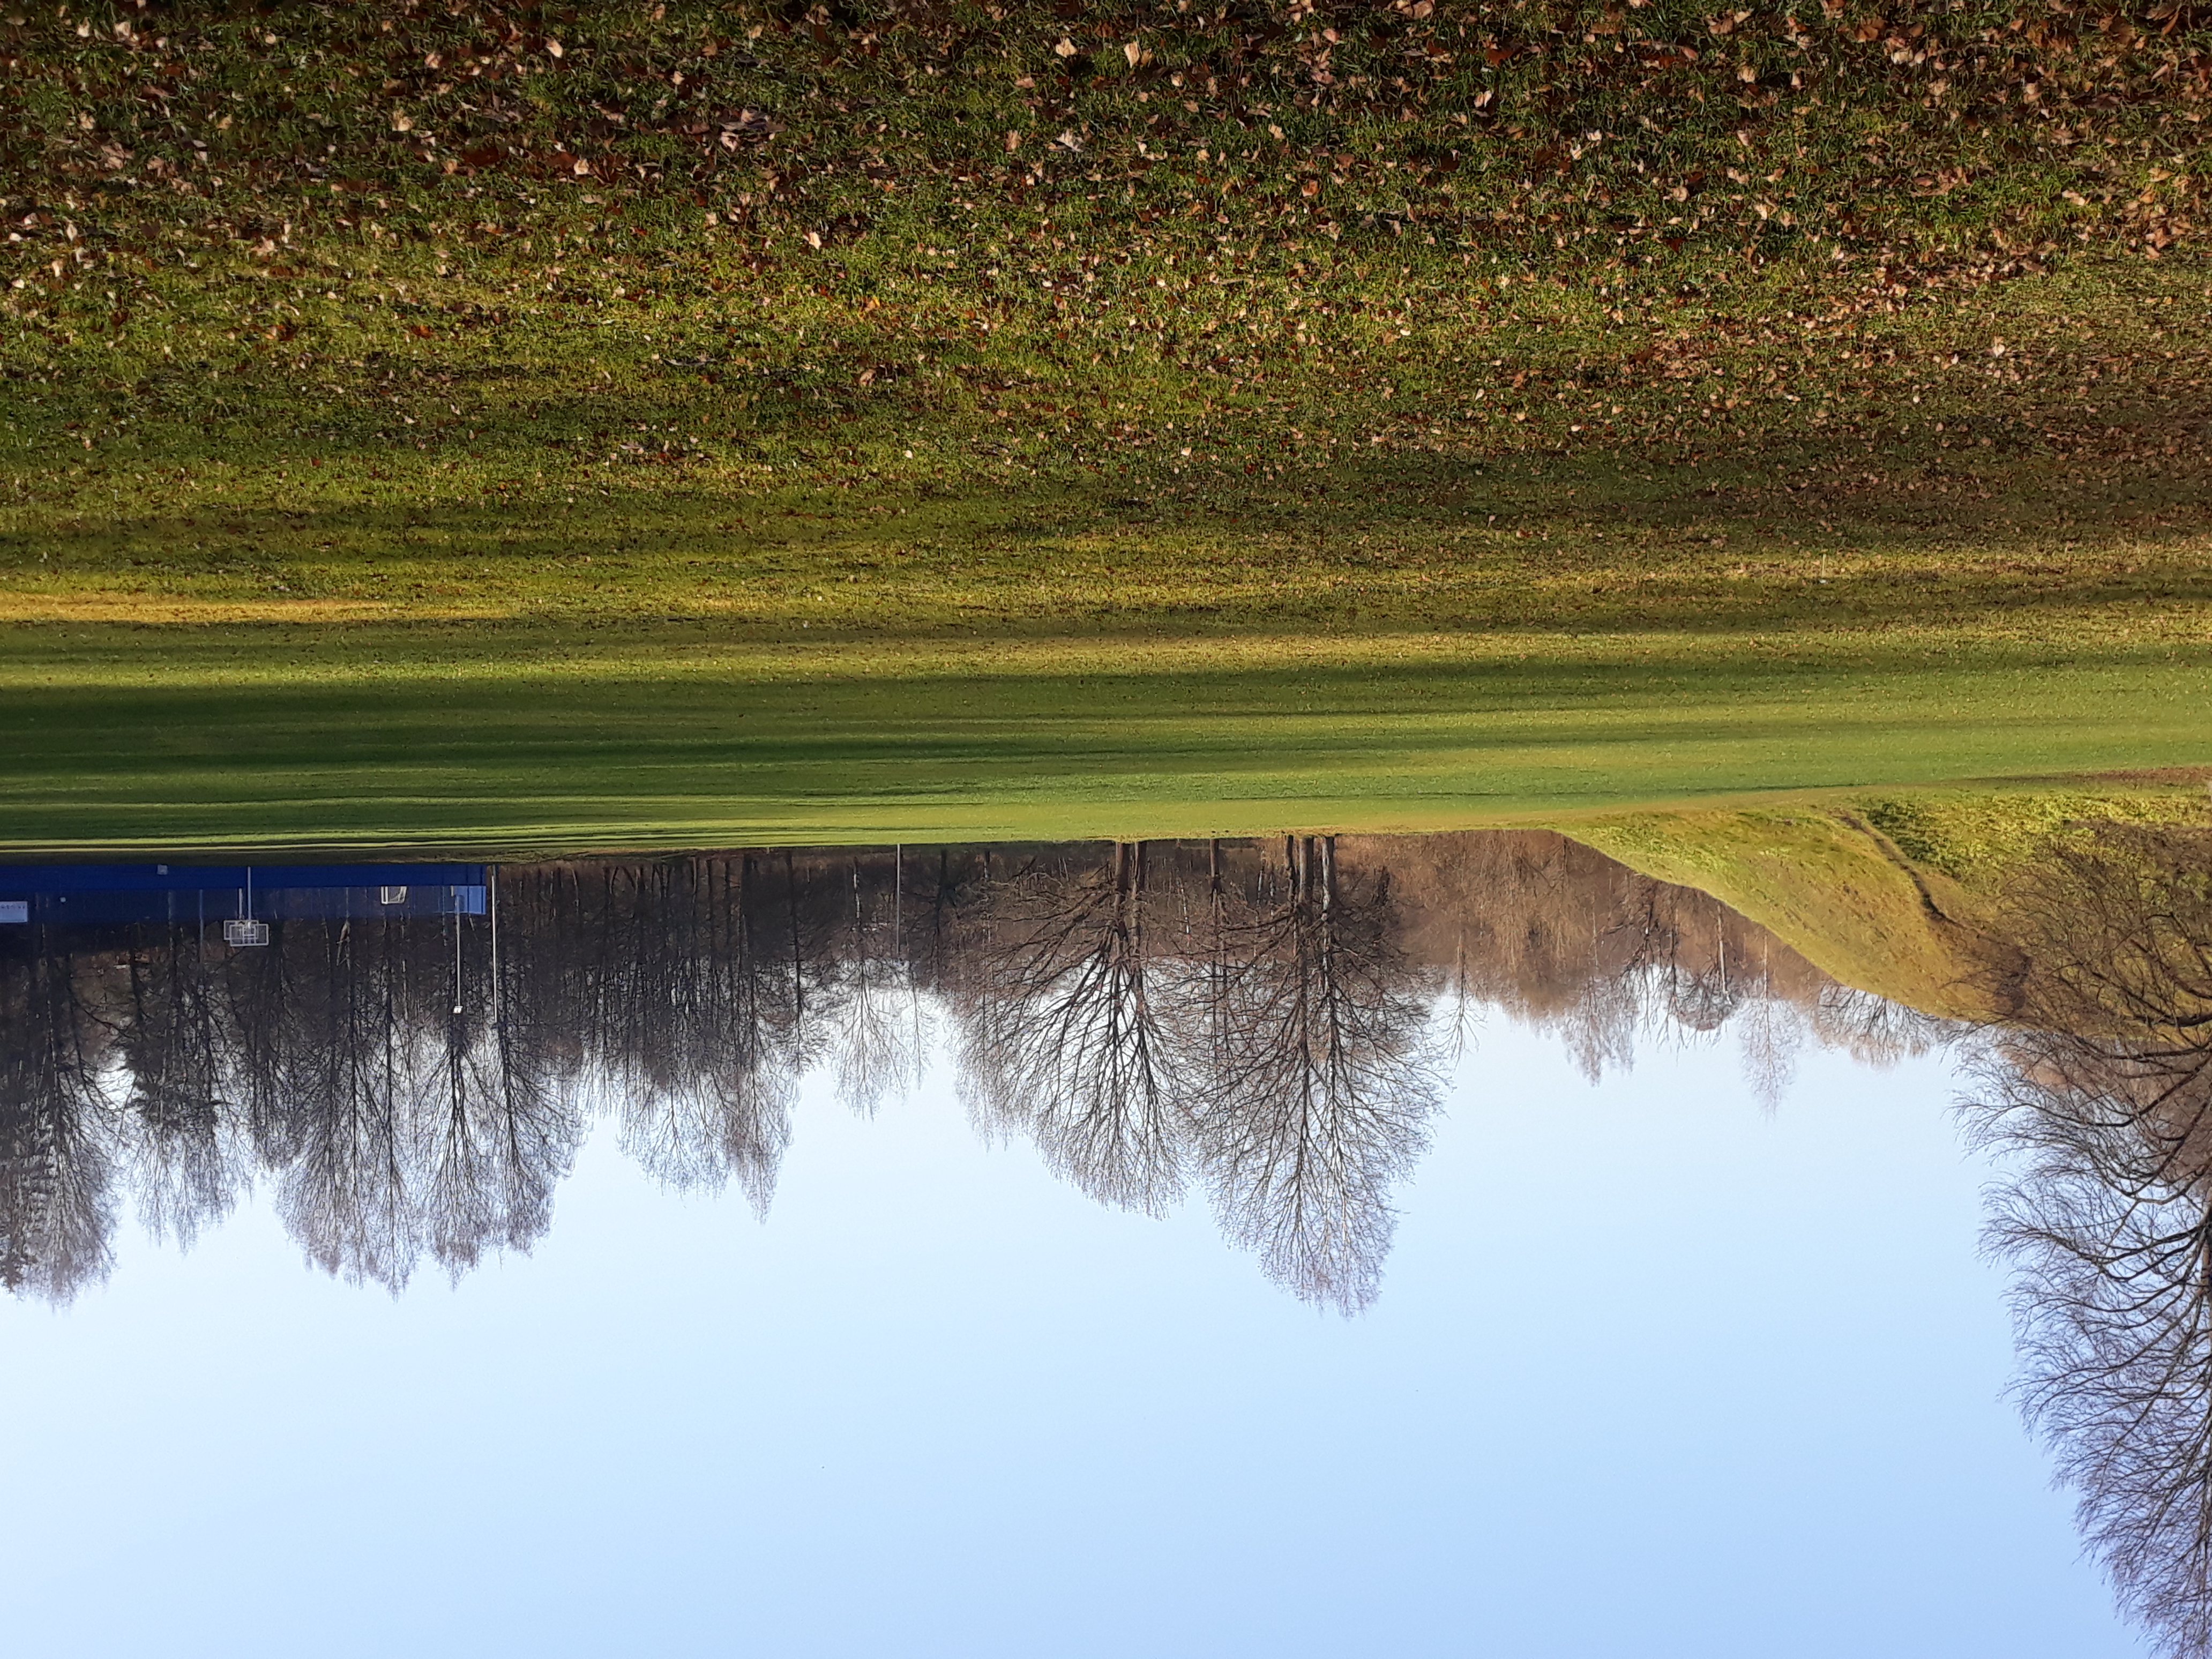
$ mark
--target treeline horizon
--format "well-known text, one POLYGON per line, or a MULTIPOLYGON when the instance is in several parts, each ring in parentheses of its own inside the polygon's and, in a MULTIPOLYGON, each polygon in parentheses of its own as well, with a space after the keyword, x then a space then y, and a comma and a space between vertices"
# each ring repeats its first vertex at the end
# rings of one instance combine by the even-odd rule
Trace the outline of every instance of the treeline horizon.
POLYGON ((426 1257, 458 1278, 489 1251, 527 1249, 550 1227, 553 1195, 586 1134, 612 1117, 630 1157, 676 1188, 738 1187, 766 1214, 804 1078, 826 1072, 844 1103, 866 1114, 912 1089, 940 1048, 980 1131, 1032 1139, 1054 1170, 1097 1200, 1158 1214, 1195 1189, 1271 1277, 1307 1299, 1352 1311, 1373 1299, 1390 1240, 1392 1188, 1424 1152, 1448 1066, 1484 1007, 1559 1038, 1588 1078, 1632 1065, 1638 1045, 1738 1032, 1753 1091, 1772 1103, 1808 1038, 1878 1062, 1929 1044, 1943 1027, 1833 982, 1778 940, 1703 894, 1651 880, 1548 831, 1422 838, 736 853, 502 869, 494 917, 273 921, 268 946, 233 950, 192 922, 13 930, 0 943, 0 1277, 15 1291, 63 1301, 105 1275, 123 1196, 155 1234, 185 1245, 264 1181, 292 1237, 327 1272, 399 1289, 426 1257))

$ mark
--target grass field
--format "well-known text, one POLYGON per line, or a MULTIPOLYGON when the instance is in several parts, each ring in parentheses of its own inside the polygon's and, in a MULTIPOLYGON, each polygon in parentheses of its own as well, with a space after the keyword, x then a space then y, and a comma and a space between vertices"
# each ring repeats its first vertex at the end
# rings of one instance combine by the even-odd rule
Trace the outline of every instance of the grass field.
POLYGON ((1259 832, 1287 827, 1410 828, 1545 818, 1638 802, 2080 771, 2202 760, 2207 665, 2105 647, 1981 649, 1960 663, 1860 635, 1789 635, 1759 643, 1662 633, 1552 639, 1502 634, 1239 637, 1231 645, 1188 641, 730 647, 701 629, 606 629, 597 643, 509 629, 472 641, 458 629, 442 653, 368 627, 336 662, 328 627, 198 634, 187 659, 160 636, 126 679, 134 638, 114 627, 42 631, 43 652, 11 651, 6 695, 16 724, 1 800, 15 848, 402 844, 507 848, 1259 832))
POLYGON ((1282 9, 595 6, 582 12, 275 5, 250 15, 101 7, 0 23, 0 180, 9 229, 0 333, 0 694, 9 714, 0 843, 16 848, 395 843, 550 847, 1444 824, 1703 797, 2192 764, 2207 755, 2210 269, 2197 252, 2211 31, 2193 11, 2087 14, 1978 3, 1915 16, 1594 5, 1315 7, 1282 9))

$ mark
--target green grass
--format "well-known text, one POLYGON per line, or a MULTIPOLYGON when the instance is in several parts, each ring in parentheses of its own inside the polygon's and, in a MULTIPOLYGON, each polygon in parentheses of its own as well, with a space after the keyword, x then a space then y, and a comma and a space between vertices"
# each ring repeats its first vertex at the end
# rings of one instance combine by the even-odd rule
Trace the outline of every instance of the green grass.
POLYGON ((2199 234, 2212 33, 2193 13, 2088 20, 1984 3, 1889 21, 1858 7, 1721 15, 1654 5, 1155 8, 591 6, 580 13, 279 5, 233 15, 94 10, 0 22, 0 692, 9 714, 0 842, 16 848, 408 843, 550 847, 1435 825, 1727 795, 2195 763, 2206 759, 2212 281, 2199 234))
MULTIPOLYGON (((1565 824, 1573 836, 1646 873, 1708 892, 1774 933, 1838 980, 1933 1014, 1971 1019, 2015 1016, 2023 963, 2050 947, 2047 928, 2068 925, 2022 893, 2048 892, 2055 847, 2093 836, 2112 824, 2200 834, 2212 820, 2205 768, 2188 771, 1861 793, 1744 809, 1696 809, 1609 814, 1565 824)), ((2170 856, 2189 860, 2191 841, 2176 838, 2170 856)))
POLYGON ((1709 796, 2199 763, 2212 655, 2197 449, 2170 455, 2126 436, 2091 454, 1792 450, 1661 461, 1632 454, 1466 456, 1386 450, 1291 476, 1152 477, 1139 496, 1087 477, 964 490, 811 484, 749 492, 696 477, 574 491, 533 480, 489 500, 433 471, 404 495, 341 463, 314 469, 289 496, 270 469, 211 467, 172 486, 161 507, 46 523, 15 538, 0 677, 19 734, 0 792, 7 840, 20 847, 402 842, 550 847, 1441 825, 1709 796))
POLYGON ((375 629, 207 630, 182 657, 157 630, 69 627, 11 641, 3 686, 15 731, 0 805, 15 848, 416 844, 503 848, 1255 832, 1286 827, 1409 828, 1537 817, 1732 793, 1893 785, 2199 760, 2212 662, 2142 661, 2124 652, 1990 647, 1964 665, 1865 638, 1792 636, 1716 653, 1698 635, 1244 637, 1229 650, 1184 640, 732 647, 678 623, 483 641, 457 628, 439 649, 375 629))

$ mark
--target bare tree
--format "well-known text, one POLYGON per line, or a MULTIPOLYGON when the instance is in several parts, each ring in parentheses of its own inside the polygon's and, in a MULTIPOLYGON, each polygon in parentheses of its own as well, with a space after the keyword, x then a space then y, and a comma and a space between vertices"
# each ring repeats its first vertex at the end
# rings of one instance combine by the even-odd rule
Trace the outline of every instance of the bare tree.
POLYGON ((1176 965, 1158 951, 1148 904, 1146 848, 1143 843, 1115 843, 1099 866, 1073 872, 1034 866, 994 890, 963 1033, 963 1077, 972 1110, 993 1126, 1025 1130, 1054 1169, 1094 1198, 1153 1214, 1162 1213, 1181 1193, 1186 1083, 1181 1061, 1184 1048, 1171 1024, 1180 988, 1176 965))
POLYGON ((1438 1103, 1437 1063, 1430 1044, 1427 989, 1405 960, 1395 941, 1387 874, 1361 884, 1341 878, 1331 838, 1300 838, 1287 844, 1280 888, 1261 893, 1237 928, 1236 964, 1215 1009, 1218 1024, 1201 1039, 1214 1067, 1197 1112, 1197 1137, 1208 1186, 1226 1231, 1258 1254, 1267 1274, 1306 1298, 1352 1313, 1372 1302, 1395 1223, 1389 1194, 1427 1145, 1426 1122, 1438 1103))
POLYGON ((117 1044, 129 1088, 124 1109, 136 1132, 125 1139, 140 1216, 152 1232, 188 1247, 202 1231, 229 1212, 246 1183, 234 1141, 238 1127, 224 1087, 228 1058, 219 978, 206 959, 198 927, 172 922, 133 931, 123 964, 128 978, 127 1005, 120 1012, 117 1044))
POLYGON ((790 1115, 798 1077, 811 1055, 824 963, 820 927, 789 860, 741 855, 679 860, 608 873, 601 965, 593 976, 587 1027, 603 1086, 619 1102, 624 1146, 654 1176, 680 1188, 716 1189, 734 1178, 758 1214, 766 1214, 791 1134, 790 1115))
POLYGON ((489 927, 474 941, 482 961, 473 978, 462 971, 476 928, 465 916, 447 918, 455 947, 457 987, 451 1012, 428 1022, 424 1047, 432 1063, 421 1068, 410 1112, 415 1194, 423 1247, 455 1279, 477 1264, 486 1249, 527 1251, 550 1226, 553 1190, 571 1167, 586 1122, 542 1065, 510 1016, 503 974, 489 959, 489 927))
POLYGON ((1775 994, 1762 966, 1759 993, 1749 998, 1737 1024, 1739 1050, 1747 1082, 1763 1111, 1770 1115, 1777 1112, 1795 1077, 1797 1058, 1808 1032, 1801 1011, 1785 999, 1775 994))
POLYGON ((2172 1659, 2212 1654, 2212 902, 2203 835, 2118 830, 2052 848, 2041 874, 2014 888, 2008 918, 2030 962, 2016 1026, 1997 1037, 1982 1060, 1970 1115, 1981 1139, 2017 1159, 2016 1176, 1993 1204, 1990 1243, 2015 1267, 2014 1309, 2022 1357, 2021 1401, 2078 1496, 2080 1524, 2127 1608, 2172 1659))
POLYGON ((405 923, 366 926, 332 921, 275 923, 270 949, 240 953, 241 1025, 253 1036, 248 1073, 260 1108, 263 1144, 278 1170, 277 1209, 291 1235, 320 1267, 349 1280, 403 1288, 421 1251, 410 1192, 409 1112, 422 1063, 423 974, 405 923))
POLYGON ((1408 949, 1425 962, 1451 965, 1451 987, 1462 1011, 1478 1000, 1561 1040, 1579 1071, 1594 1084, 1611 1071, 1631 1069, 1643 1044, 1686 1046, 1707 1042, 1733 1026, 1744 1036, 1747 1062, 1763 1098, 1776 1098, 1790 1074, 1793 1048, 1810 1031, 1803 1018, 1829 980, 1789 948, 1707 895, 1650 878, 1550 831, 1488 831, 1376 843, 1409 913, 1408 949))
POLYGON ((1882 1070, 1938 1050, 1956 1039, 1961 1029, 1956 1022, 1923 1012, 1879 995, 1840 984, 1824 986, 1815 999, 1810 1014, 1810 1028, 1826 1047, 1842 1051, 1861 1065, 1882 1070))
POLYGON ((61 1304, 83 1288, 105 1278, 111 1264, 112 1158, 102 1121, 105 1103, 100 1079, 107 1025, 94 1017, 79 992, 76 963, 62 941, 33 939, 25 954, 0 959, 0 1284, 61 1304))
POLYGON ((919 1084, 923 1065, 927 1024, 913 969, 904 952, 903 922, 906 893, 903 848, 891 854, 890 891, 880 893, 883 857, 853 856, 848 860, 850 902, 828 1017, 833 1032, 829 1043, 836 1058, 836 1094, 861 1115, 872 1115, 885 1099, 905 1094, 919 1084))
POLYGON ((373 921, 281 921, 235 983, 252 1003, 236 1022, 256 1033, 264 1060, 262 1156, 276 1176, 278 1212, 312 1259, 339 1276, 401 1288, 426 1254, 458 1277, 490 1249, 527 1249, 550 1224, 551 1193, 571 1161, 584 1125, 506 1024, 504 989, 491 978, 485 925, 454 915, 373 921))

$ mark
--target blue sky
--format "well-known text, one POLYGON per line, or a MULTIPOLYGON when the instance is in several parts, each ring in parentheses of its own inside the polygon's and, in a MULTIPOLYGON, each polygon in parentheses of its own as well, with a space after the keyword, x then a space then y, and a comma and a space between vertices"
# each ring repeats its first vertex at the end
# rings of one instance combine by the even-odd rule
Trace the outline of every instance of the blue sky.
POLYGON ((601 1134, 562 1192, 550 1239, 452 1286, 428 1272, 399 1300, 307 1269, 264 1205, 251 1206, 184 1256, 126 1233, 113 1280, 65 1311, 0 1306, 9 1651, 74 1656, 1450 1656, 2092 1659, 2136 1653, 2002 1390, 2012 1364, 2000 1277, 1976 1255, 1982 1168, 1958 1150, 1941 1061, 1875 1072, 1811 1053, 1778 1114, 1761 1115, 1727 1048, 1660 1054, 1594 1089, 1547 1040, 1494 1023, 1459 1067, 1435 1146, 1411 1186, 1380 1303, 1353 1322, 1294 1302, 1220 1241, 1200 1202, 1161 1222, 1103 1210, 1049 1177, 1027 1149, 978 1143, 939 1067, 919 1094, 860 1121, 811 1083, 773 1212, 659 1191, 601 1134))

